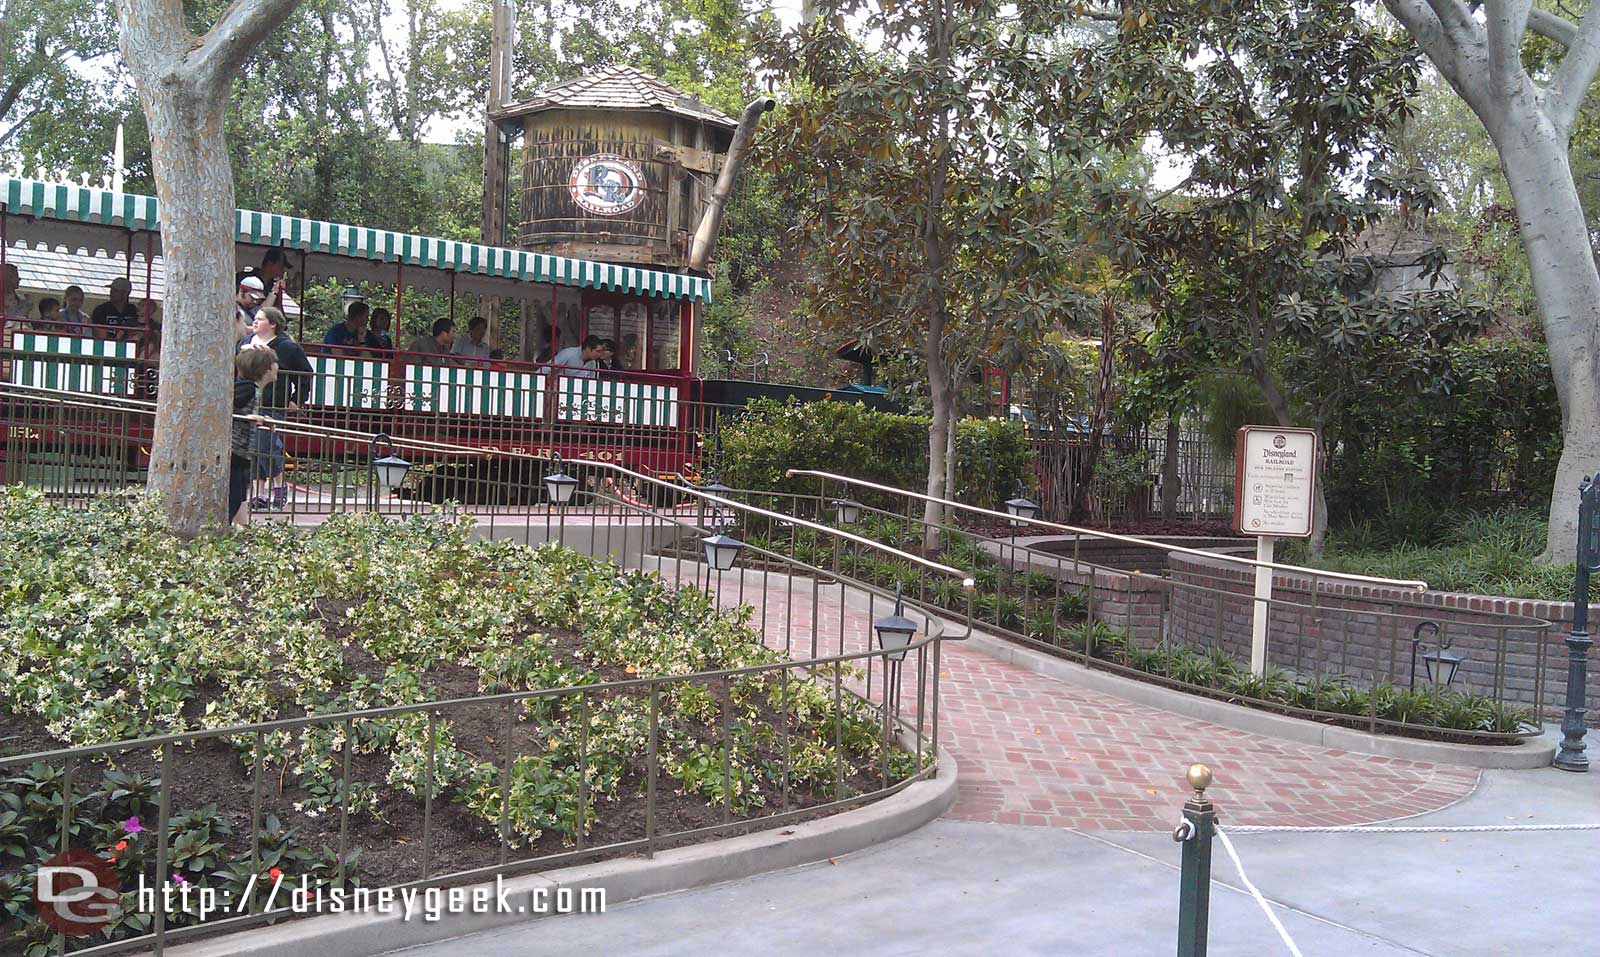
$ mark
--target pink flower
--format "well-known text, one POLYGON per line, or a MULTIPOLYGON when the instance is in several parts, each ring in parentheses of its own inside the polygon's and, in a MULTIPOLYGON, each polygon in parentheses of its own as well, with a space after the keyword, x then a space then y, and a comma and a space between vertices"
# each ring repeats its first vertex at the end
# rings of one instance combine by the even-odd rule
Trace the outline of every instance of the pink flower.
POLYGON ((173 882, 181 886, 189 883, 185 877, 179 872, 173 872, 172 877, 173 882))
POLYGON ((126 833, 131 834, 136 834, 140 833, 144 830, 138 817, 134 816, 123 822, 123 826, 126 833))

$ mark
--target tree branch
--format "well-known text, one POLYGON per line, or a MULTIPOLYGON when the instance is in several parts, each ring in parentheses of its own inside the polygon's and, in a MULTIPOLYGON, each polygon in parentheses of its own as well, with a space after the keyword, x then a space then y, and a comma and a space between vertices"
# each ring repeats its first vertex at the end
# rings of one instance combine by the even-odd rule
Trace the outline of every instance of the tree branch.
POLYGON ((1471 61, 1486 59, 1486 39, 1482 30, 1458 0, 1384 0, 1385 7, 1406 29, 1446 80, 1480 116, 1487 105, 1487 94, 1482 77, 1471 61))
POLYGON ((1529 11, 1527 27, 1530 31, 1569 48, 1578 35, 1578 26, 1557 14, 1535 6, 1529 11))
POLYGON ((184 58, 187 67, 191 69, 204 86, 213 89, 225 86, 260 43, 288 18, 299 5, 302 0, 235 0, 200 40, 199 45, 184 58))
POLYGON ((1592 6, 1574 30, 1575 35, 1567 44, 1568 50, 1545 94, 1546 115, 1564 140, 1568 139, 1584 99, 1600 65, 1600 7, 1592 6))
POLYGON ((1529 11, 1532 7, 1532 0, 1487 0, 1484 5, 1485 15, 1485 29, 1488 40, 1489 70, 1492 87, 1500 95, 1509 97, 1528 80, 1521 58, 1522 45, 1526 32, 1529 11))

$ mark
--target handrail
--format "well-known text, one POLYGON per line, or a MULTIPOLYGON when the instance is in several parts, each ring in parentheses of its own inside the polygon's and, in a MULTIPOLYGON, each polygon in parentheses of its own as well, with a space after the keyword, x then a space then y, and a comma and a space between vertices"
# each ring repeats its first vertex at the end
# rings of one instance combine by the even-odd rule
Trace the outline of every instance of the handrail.
POLYGON ((1423 592, 1429 589, 1428 583, 1420 580, 1401 580, 1354 574, 1240 557, 1165 543, 1033 518, 1026 518, 859 479, 816 470, 788 469, 785 477, 805 476, 822 478, 949 506, 974 513, 1005 520, 1014 524, 1024 524, 1170 552, 1308 575, 1314 578, 1325 578, 1397 587, 1423 592))
MULTIPOLYGON (((615 463, 592 460, 572 460, 587 468, 603 468, 618 474, 739 511, 841 537, 872 550, 880 551, 930 570, 959 579, 967 591, 975 590, 975 580, 962 570, 893 548, 870 538, 787 514, 770 511, 710 493, 692 486, 674 484, 637 472, 615 463)), ((421 450, 479 457, 493 456, 529 461, 552 461, 530 453, 501 450, 492 451, 479 447, 391 436, 395 448, 412 447, 421 450)), ((291 434, 370 442, 377 434, 304 422, 272 420, 269 428, 291 434)), ((68 405, 117 411, 130 411, 122 406, 83 401, 76 393, 0 383, 0 392, 43 393, 68 405)), ((119 398, 115 401, 142 407, 134 411, 153 411, 154 402, 119 398)))

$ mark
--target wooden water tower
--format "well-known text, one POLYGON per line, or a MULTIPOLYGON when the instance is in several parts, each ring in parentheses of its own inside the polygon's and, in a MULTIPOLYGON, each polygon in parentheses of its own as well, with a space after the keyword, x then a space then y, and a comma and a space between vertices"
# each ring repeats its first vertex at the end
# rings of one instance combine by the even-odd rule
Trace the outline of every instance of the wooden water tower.
POLYGON ((491 120, 504 131, 523 137, 520 213, 506 240, 533 251, 620 264, 640 265, 676 272, 708 272, 709 254, 727 194, 740 152, 756 117, 770 107, 771 100, 759 100, 744 111, 749 122, 743 123, 639 70, 624 66, 612 66, 549 87, 530 98, 491 110, 491 120), (708 234, 697 244, 697 233, 708 234))

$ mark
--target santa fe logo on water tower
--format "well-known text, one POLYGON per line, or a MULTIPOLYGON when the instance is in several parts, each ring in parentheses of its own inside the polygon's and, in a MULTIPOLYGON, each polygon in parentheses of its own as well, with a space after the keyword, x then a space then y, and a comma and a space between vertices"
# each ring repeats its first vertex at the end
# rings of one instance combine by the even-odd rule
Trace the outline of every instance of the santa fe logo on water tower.
POLYGON ((618 155, 602 153, 589 156, 581 160, 574 166, 570 180, 570 191, 574 202, 582 209, 599 215, 614 216, 629 212, 638 207, 645 199, 645 181, 643 172, 635 163, 618 155))

